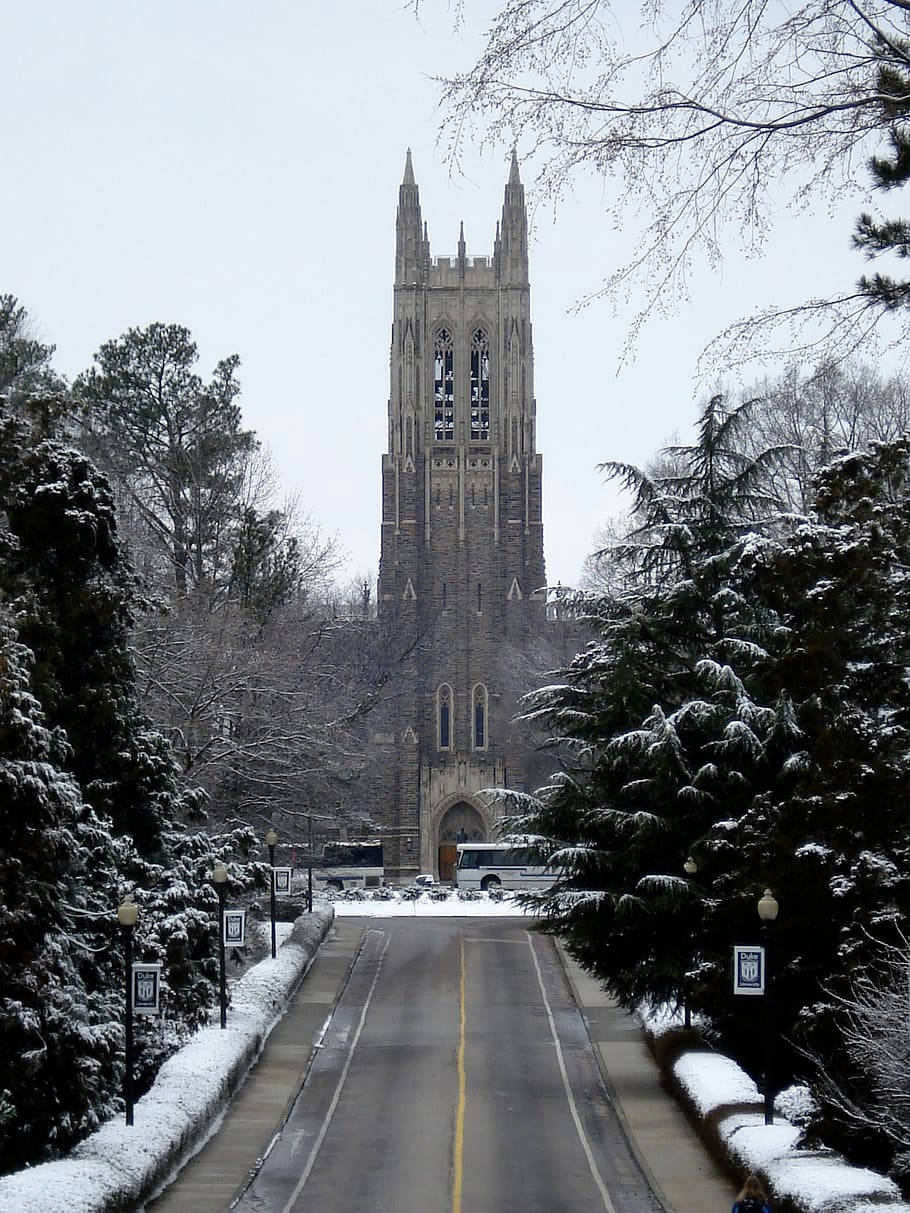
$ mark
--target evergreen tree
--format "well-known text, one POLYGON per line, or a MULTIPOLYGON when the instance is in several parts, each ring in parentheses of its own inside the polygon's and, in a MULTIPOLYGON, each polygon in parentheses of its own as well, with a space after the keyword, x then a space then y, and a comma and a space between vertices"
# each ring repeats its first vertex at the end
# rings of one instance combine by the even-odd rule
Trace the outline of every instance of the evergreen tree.
POLYGON ((13 295, 3 293, 0 297, 0 395, 9 407, 15 407, 28 400, 59 392, 64 385, 50 366, 55 347, 43 344, 32 335, 28 313, 13 295))
POLYGON ((64 383, 51 367, 54 348, 39 341, 34 337, 28 314, 13 295, 3 293, 0 297, 0 399, 6 408, 25 419, 42 434, 49 434, 67 413, 64 383))
MULTIPOLYGON (((851 1107, 872 1096, 867 1076, 851 1068, 843 1006, 851 982, 874 970, 878 948, 898 943, 910 916, 910 812, 906 804, 910 703, 910 439, 905 438, 839 459, 817 478, 815 516, 786 525, 783 518, 739 536, 737 525, 717 524, 725 509, 700 510, 684 525, 669 511, 656 520, 675 545, 663 557, 656 542, 646 551, 654 569, 619 611, 615 602, 600 611, 601 638, 575 659, 562 684, 531 696, 529 714, 546 723, 563 755, 563 769, 511 825, 542 836, 561 877, 541 901, 548 929, 565 935, 572 951, 630 1007, 643 999, 682 1000, 703 1014, 707 1031, 757 1075, 761 1067, 755 1007, 730 998, 731 945, 758 942, 757 899, 769 885, 781 904, 770 956, 779 1037, 776 1082, 813 1074, 807 1053, 843 1076, 851 1107), (640 682, 657 695, 643 719, 635 720, 640 682), (699 868, 693 880, 682 875, 685 855, 694 853, 699 868)), ((842 1126, 842 1147, 865 1161, 888 1165, 894 1144, 871 1127, 865 1138, 830 1099, 824 1114, 842 1126)))
POLYGON ((301 555, 296 537, 287 533, 286 518, 281 511, 271 510, 263 514, 249 506, 243 510, 238 531, 229 586, 241 606, 263 624, 277 608, 288 603, 300 587, 302 578, 301 555))
POLYGON ((0 594, 12 628, 0 648, 0 782, 3 788, 0 876, 5 931, 0 934, 0 1030, 4 1038, 0 1109, 2 1165, 22 1165, 72 1144, 118 1107, 122 1075, 122 960, 114 912, 124 888, 134 888, 142 912, 135 940, 138 958, 160 959, 165 967, 165 1016, 137 1037, 140 1089, 187 1032, 201 1023, 216 1000, 217 899, 207 879, 215 848, 230 863, 232 892, 239 893, 262 881, 262 865, 247 862, 258 841, 247 828, 216 839, 189 833, 180 825, 199 795, 180 791, 171 751, 139 710, 129 643, 133 582, 119 546, 109 486, 81 453, 35 436, 25 424, 7 416, 0 418, 0 503, 6 522, 0 553, 0 594))
POLYGON ((71 770, 96 811, 111 818, 117 830, 131 834, 142 853, 153 854, 159 849, 162 824, 178 806, 171 759, 162 741, 139 714, 135 698, 134 669, 129 647, 131 579, 117 541, 113 502, 107 482, 81 453, 47 440, 32 444, 22 425, 10 417, 0 420, 0 499, 13 539, 0 573, 4 598, 14 606, 21 639, 35 654, 34 689, 51 725, 64 730, 71 746, 71 770))
MULTIPOLYGON (((869 165, 874 185, 885 192, 904 185, 910 178, 910 127, 906 124, 910 113, 910 42, 906 38, 894 37, 877 42, 881 65, 876 75, 880 110, 890 146, 889 154, 870 158, 869 165)), ((863 213, 858 220, 853 244, 871 260, 885 253, 891 253, 904 260, 910 255, 910 223, 903 219, 876 219, 869 213, 863 213)), ((910 301, 910 282, 885 274, 878 273, 860 278, 860 289, 869 299, 889 310, 904 308, 910 301)))
POLYGON ((763 638, 774 622, 736 589, 732 571, 742 554, 744 537, 774 505, 763 484, 774 451, 750 458, 740 453, 737 436, 748 423, 750 404, 731 408, 716 397, 703 410, 696 444, 665 452, 675 470, 655 478, 627 466, 607 465, 636 492, 636 528, 615 552, 627 569, 624 590, 595 604, 590 616, 601 636, 573 661, 562 684, 530 695, 527 716, 548 727, 564 768, 513 823, 517 829, 546 837, 562 877, 541 902, 548 929, 565 936, 572 951, 630 1005, 642 998, 679 998, 701 909, 681 871, 689 846, 716 821, 720 805, 748 802, 749 766, 760 767, 763 740, 775 730, 776 711, 756 705, 729 664, 751 671, 764 660, 763 638))
POLYGON ((138 516, 138 522, 154 555, 170 575, 174 593, 179 599, 196 590, 212 596, 229 579, 241 509, 247 504, 249 463, 258 445, 252 432, 241 428, 237 355, 219 361, 208 384, 197 374, 198 351, 187 328, 156 323, 144 329, 133 329, 98 349, 93 367, 77 379, 74 389, 83 410, 91 450, 138 516))
POLYGON ((31 653, 20 643, 4 609, 0 633, 0 885, 0 1169, 5 1170, 66 1148, 114 1111, 122 1068, 121 977, 110 949, 118 870, 128 849, 116 841, 83 802, 77 782, 64 769, 70 756, 65 736, 60 729, 48 729, 30 687, 31 653))
MULTIPOLYGON (((905 438, 840 459, 818 477, 816 514, 784 542, 756 546, 742 588, 765 602, 781 621, 775 655, 765 683, 791 698, 798 737, 791 763, 794 777, 786 795, 763 794, 734 824, 710 832, 704 846, 705 874, 716 900, 713 934, 713 983, 718 988, 724 978, 724 918, 741 892, 745 871, 772 885, 783 907, 775 929, 775 1001, 784 1035, 820 1056, 823 1065, 844 1074, 847 1088, 862 1103, 865 1076, 850 1066, 843 1037, 846 1026, 838 1001, 864 973, 874 971, 879 947, 897 945, 910 917, 910 812, 906 801, 910 740, 910 593, 906 572, 910 558, 910 440, 905 438)), ((865 1141, 855 1126, 844 1125, 841 1145, 880 1165, 887 1165, 888 1144, 870 1132, 865 1141)), ((711 1012, 716 1027, 748 1054, 748 1043, 730 1011, 715 998, 711 1012)), ((798 1055, 789 1064, 806 1068, 798 1055)))

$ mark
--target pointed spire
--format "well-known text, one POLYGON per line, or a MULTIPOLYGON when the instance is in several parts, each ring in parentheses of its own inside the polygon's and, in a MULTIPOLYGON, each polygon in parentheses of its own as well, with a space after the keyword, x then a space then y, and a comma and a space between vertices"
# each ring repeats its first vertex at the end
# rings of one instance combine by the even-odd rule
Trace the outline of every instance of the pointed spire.
POLYGON ((399 188, 399 201, 397 219, 396 282, 409 283, 417 281, 422 274, 426 259, 426 235, 420 207, 419 193, 414 174, 410 148, 407 148, 406 158, 402 183, 399 188))
POLYGON ((464 234, 464 224, 461 220, 458 244, 458 258, 460 263, 464 265, 466 257, 466 248, 464 234))
POLYGON ((509 185, 520 185, 519 166, 516 147, 513 145, 511 156, 511 163, 509 181, 509 185))
POLYGON ((501 225, 496 246, 499 255, 496 259, 500 280, 506 282, 523 283, 527 282, 528 267, 527 252, 527 218, 523 187, 520 180, 519 168, 516 147, 512 146, 510 172, 505 189, 501 225))

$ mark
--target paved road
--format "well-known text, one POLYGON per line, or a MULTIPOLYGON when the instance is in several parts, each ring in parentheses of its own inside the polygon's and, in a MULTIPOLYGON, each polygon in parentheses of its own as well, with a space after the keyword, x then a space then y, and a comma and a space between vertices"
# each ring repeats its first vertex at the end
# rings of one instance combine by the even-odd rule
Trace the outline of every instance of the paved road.
POLYGON ((552 942, 529 932, 520 920, 374 919, 305 1085, 282 1132, 237 1209, 249 1213, 290 1213, 295 1209, 323 1213, 643 1213, 660 1212, 633 1158, 605 1093, 586 1031, 552 942))

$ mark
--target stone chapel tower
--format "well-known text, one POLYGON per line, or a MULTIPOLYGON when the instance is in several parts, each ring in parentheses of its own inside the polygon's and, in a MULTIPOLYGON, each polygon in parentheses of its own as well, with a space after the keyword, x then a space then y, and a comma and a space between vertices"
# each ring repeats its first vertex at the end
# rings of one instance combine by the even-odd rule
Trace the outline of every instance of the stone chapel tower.
POLYGON ((413 643, 395 724, 391 803, 383 806, 386 834, 385 862, 390 875, 406 877, 420 870, 447 876, 456 838, 490 839, 494 815, 477 792, 490 786, 528 787, 533 756, 520 746, 509 725, 515 700, 517 658, 541 632, 546 605, 541 504, 541 456, 536 452, 526 208, 515 152, 491 256, 466 256, 463 224, 455 257, 431 257, 409 150, 399 192, 387 455, 383 456, 379 613, 403 650, 413 643))

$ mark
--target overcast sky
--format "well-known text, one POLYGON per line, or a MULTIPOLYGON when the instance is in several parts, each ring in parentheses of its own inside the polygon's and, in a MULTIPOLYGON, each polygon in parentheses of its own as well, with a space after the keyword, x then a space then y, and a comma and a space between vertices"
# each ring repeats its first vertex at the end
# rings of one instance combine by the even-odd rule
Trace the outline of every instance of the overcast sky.
MULTIPOLYGON (((352 0, 335 4, 185 0, 154 3, 31 0, 4 6, 4 148, 0 291, 17 294, 57 353, 57 369, 71 377, 88 366, 98 345, 129 328, 157 321, 186 324, 199 342, 205 375, 230 352, 241 355, 244 421, 272 451, 284 492, 294 493, 349 554, 349 573, 378 571, 381 456, 385 448, 396 203, 406 149, 410 146, 434 256, 455 252, 459 220, 464 219, 468 254, 490 254, 508 168, 508 148, 466 154, 463 176, 452 175, 437 144, 439 88, 430 77, 468 65, 492 4, 467 0, 468 30, 454 36, 444 0, 424 0, 420 24, 404 6, 385 0, 352 0)), ((629 255, 634 232, 615 230, 603 216, 599 184, 589 180, 557 211, 532 205, 531 271, 539 448, 543 453, 545 542, 549 580, 575 583, 597 526, 619 506, 595 465, 610 458, 642 463, 674 432, 687 439, 703 388, 693 378, 697 354, 718 330, 752 308, 844 289, 863 269, 848 245, 857 199, 846 199, 836 213, 781 218, 760 261, 727 260, 722 273, 694 274, 688 300, 645 329, 632 364, 617 372, 624 337, 636 313, 636 298, 599 302, 578 313, 572 306, 629 255)), ((618 0, 616 12, 634 34, 638 9, 618 0)))

